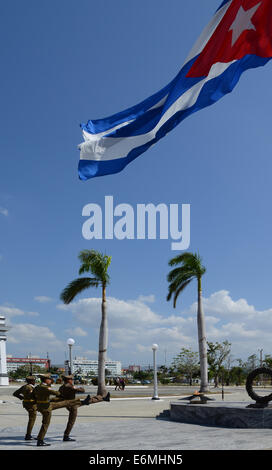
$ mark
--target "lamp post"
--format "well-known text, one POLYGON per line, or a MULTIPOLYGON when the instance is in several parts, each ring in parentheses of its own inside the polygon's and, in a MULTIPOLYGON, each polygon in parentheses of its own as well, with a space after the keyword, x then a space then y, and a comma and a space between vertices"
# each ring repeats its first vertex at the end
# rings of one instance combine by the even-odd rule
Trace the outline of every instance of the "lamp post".
POLYGON ((153 344, 152 346, 153 354, 153 361, 154 379, 154 391, 152 399, 155 400, 159 400, 158 391, 157 374, 156 354, 157 349, 158 351, 158 346, 157 344, 153 344))
MULTIPOLYGON (((263 349, 258 349, 258 350, 260 353, 260 366, 262 369, 263 365, 263 349)), ((263 387, 263 376, 261 373, 260 378, 260 382, 263 387)))
POLYGON ((70 374, 74 373, 73 372, 72 354, 72 346, 75 344, 75 340, 73 338, 69 338, 67 341, 67 345, 69 346, 69 360, 70 370, 70 374))
POLYGON ((221 376, 222 384, 222 401, 224 401, 224 374, 222 369, 222 378, 221 376))
POLYGON ((32 355, 31 357, 31 351, 27 357, 30 359, 29 365, 30 363, 30 374, 32 377, 33 373, 33 365, 31 359, 32 355))
POLYGON ((262 369, 263 365, 263 359, 262 352, 263 354, 263 349, 258 349, 258 350, 260 353, 260 366, 262 369))

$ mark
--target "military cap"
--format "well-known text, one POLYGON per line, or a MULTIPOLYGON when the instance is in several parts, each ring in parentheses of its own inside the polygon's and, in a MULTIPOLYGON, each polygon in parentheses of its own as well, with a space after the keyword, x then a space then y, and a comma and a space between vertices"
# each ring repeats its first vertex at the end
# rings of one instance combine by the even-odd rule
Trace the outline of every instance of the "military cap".
POLYGON ((52 378, 50 373, 46 374, 39 374, 38 377, 43 380, 48 379, 54 380, 52 379, 54 378, 52 378))
POLYGON ((63 380, 67 380, 74 379, 74 375, 72 374, 68 375, 62 375, 63 380))
POLYGON ((27 376, 26 379, 26 381, 35 381, 36 379, 36 377, 34 376, 27 376))

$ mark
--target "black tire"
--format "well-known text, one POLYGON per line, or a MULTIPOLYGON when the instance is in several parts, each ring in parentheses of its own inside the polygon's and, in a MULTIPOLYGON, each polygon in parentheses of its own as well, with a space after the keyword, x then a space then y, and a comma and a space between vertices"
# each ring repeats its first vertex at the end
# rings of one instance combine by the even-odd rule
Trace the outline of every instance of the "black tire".
POLYGON ((272 401, 272 393, 266 396, 259 396, 253 389, 253 382, 256 377, 261 374, 271 375, 270 376, 272 379, 272 369, 266 368, 267 367, 262 367, 254 370, 248 375, 246 383, 246 390, 249 396, 258 403, 262 404, 266 404, 271 401, 272 401))

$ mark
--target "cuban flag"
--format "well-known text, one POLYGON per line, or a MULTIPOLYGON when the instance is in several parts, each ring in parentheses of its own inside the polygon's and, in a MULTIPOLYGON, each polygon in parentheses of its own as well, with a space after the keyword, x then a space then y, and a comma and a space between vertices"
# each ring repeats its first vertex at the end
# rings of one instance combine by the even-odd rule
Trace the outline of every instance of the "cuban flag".
POLYGON ((272 57, 272 0, 225 0, 221 5, 193 48, 177 76, 165 87, 161 90, 137 105, 104 119, 90 120, 85 124, 81 124, 84 140, 80 145, 79 178, 85 180, 91 178, 120 172, 131 162, 151 147, 182 121, 193 113, 214 103, 233 90, 245 70, 265 65, 272 57))

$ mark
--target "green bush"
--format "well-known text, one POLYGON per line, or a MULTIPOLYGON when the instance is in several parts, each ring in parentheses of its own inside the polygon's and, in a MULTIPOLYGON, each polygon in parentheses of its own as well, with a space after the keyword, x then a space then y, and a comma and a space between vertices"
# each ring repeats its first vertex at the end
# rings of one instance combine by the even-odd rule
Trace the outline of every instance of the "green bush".
POLYGON ((168 378, 160 378, 160 381, 162 385, 166 385, 170 383, 170 379, 168 378))

